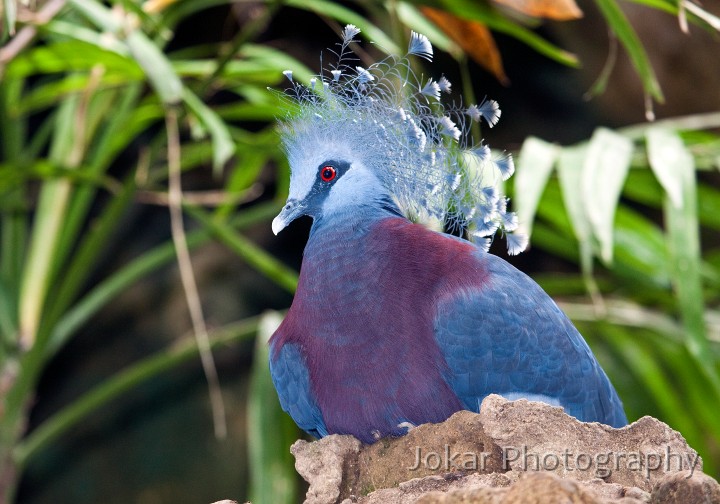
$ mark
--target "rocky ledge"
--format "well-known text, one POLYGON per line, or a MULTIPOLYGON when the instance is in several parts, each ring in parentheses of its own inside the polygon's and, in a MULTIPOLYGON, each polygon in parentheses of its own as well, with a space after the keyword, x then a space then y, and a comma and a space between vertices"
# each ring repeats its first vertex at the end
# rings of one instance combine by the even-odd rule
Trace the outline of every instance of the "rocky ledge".
POLYGON ((385 439, 368 446, 351 436, 332 435, 315 442, 298 441, 291 447, 299 474, 310 484, 305 504, 444 503, 523 503, 538 502, 605 503, 720 503, 720 484, 702 471, 702 460, 679 433, 653 417, 645 417, 619 430, 597 423, 582 423, 564 413, 561 408, 524 400, 508 401, 496 394, 484 399, 479 413, 459 412, 443 423, 421 425, 400 438, 385 439))

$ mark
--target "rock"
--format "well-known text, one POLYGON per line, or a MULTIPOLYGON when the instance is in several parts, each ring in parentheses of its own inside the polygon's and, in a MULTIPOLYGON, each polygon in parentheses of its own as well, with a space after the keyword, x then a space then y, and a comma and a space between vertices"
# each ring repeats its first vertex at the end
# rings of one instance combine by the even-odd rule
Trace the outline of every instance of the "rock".
POLYGON ((720 484, 712 478, 702 473, 686 471, 666 475, 656 483, 651 495, 651 504, 681 504, 693 502, 701 503, 720 503, 720 484))
POLYGON ((655 418, 645 417, 624 428, 616 429, 597 423, 583 423, 569 416, 560 408, 524 400, 510 401, 492 394, 484 400, 479 414, 466 411, 459 412, 443 423, 423 425, 413 429, 405 437, 383 439, 372 445, 363 445, 353 437, 333 435, 311 443, 299 441, 292 446, 298 472, 311 484, 306 497, 306 504, 457 503, 481 503, 498 504, 546 502, 648 504, 720 502, 720 484, 702 472, 702 460, 679 434, 655 418))
POLYGON ((609 483, 616 483, 628 487, 637 487, 648 492, 652 490, 655 483, 667 474, 685 470, 702 471, 702 461, 696 451, 689 447, 682 436, 657 419, 646 416, 625 427, 617 429, 598 423, 583 423, 566 414, 561 408, 527 400, 509 401, 497 395, 490 395, 482 403, 480 417, 485 431, 502 450, 505 460, 512 470, 537 470, 550 471, 560 476, 581 480, 600 478, 609 483))
POLYGON ((333 435, 311 443, 299 440, 292 445, 290 451, 296 457, 295 467, 298 472, 310 485, 305 502, 307 504, 337 503, 343 485, 345 468, 354 461, 361 448, 361 442, 351 436, 341 436, 333 435))

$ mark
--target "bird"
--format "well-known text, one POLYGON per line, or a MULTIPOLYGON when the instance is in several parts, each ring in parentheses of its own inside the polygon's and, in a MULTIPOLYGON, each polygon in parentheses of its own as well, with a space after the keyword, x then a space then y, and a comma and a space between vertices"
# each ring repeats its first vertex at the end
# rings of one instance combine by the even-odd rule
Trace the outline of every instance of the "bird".
POLYGON ((474 141, 473 126, 481 122, 492 128, 502 113, 496 101, 485 99, 478 105, 463 106, 461 102, 445 103, 453 88, 448 78, 427 79, 413 70, 413 58, 432 62, 433 48, 427 36, 411 31, 407 54, 390 56, 364 67, 351 48, 360 29, 347 24, 332 55, 336 58, 306 84, 295 81, 291 69, 283 72, 291 84, 277 93, 290 107, 278 124, 290 167, 289 199, 271 225, 276 235, 298 217, 310 216, 313 222, 305 249, 294 299, 284 319, 269 340, 269 370, 282 407, 302 430, 317 438, 346 433, 369 445, 383 438, 402 436, 420 424, 442 422, 461 409, 478 412, 482 401, 489 394, 548 403, 585 422, 599 422, 616 428, 628 424, 620 398, 583 337, 546 292, 532 279, 487 249, 498 233, 506 239, 509 255, 524 250, 529 240, 518 231, 517 217, 498 187, 515 171, 511 156, 474 141))

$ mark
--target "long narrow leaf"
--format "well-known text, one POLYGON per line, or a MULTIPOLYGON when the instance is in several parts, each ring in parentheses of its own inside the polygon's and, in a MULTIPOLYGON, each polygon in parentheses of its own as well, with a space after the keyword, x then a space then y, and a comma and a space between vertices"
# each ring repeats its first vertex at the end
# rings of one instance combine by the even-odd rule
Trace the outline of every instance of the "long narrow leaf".
POLYGON ((196 95, 187 88, 183 90, 182 97, 185 102, 193 113, 200 119, 209 132, 213 145, 213 171, 218 176, 224 165, 235 152, 235 144, 225 124, 219 116, 211 109, 204 104, 196 95))
POLYGON ((233 250, 253 267, 283 288, 292 293, 297 288, 298 276, 296 272, 286 266, 242 235, 236 232, 224 221, 210 217, 207 213, 198 208, 187 206, 186 210, 191 216, 212 230, 218 239, 233 250))
POLYGON ((683 149, 678 153, 675 168, 679 174, 679 180, 682 185, 682 195, 683 207, 677 208, 668 196, 664 206, 673 280, 679 307, 686 333, 686 342, 690 353, 698 362, 705 373, 714 393, 714 402, 720 402, 720 376, 709 350, 704 318, 705 303, 700 274, 701 263, 699 229, 697 210, 697 194, 694 163, 691 155, 683 149))
POLYGON ((96 0, 69 0, 68 2, 71 6, 94 24, 104 31, 112 33, 119 33, 123 28, 121 18, 113 14, 112 10, 96 0))
POLYGON ((288 415, 282 410, 269 373, 269 353, 268 340, 282 321, 282 315, 275 312, 268 312, 260 320, 253 359, 248 402, 247 425, 250 478, 251 483, 249 500, 257 504, 290 504, 297 501, 297 479, 289 446, 298 438, 298 430, 288 415))
POLYGON ((164 104, 171 105, 179 103, 183 97, 183 86, 181 80, 175 72, 170 62, 160 49, 146 35, 139 31, 134 31, 128 35, 126 42, 132 55, 143 69, 149 81, 164 104))
POLYGON ((647 149, 649 164, 657 179, 667 194, 673 206, 678 209, 683 206, 683 185, 684 171, 688 169, 688 154, 679 136, 671 131, 661 128, 651 128, 646 133, 647 149))
POLYGON ((514 180, 515 186, 513 201, 516 207, 519 222, 522 229, 529 238, 531 236, 533 222, 539 202, 555 163, 560 153, 559 147, 544 141, 536 137, 528 137, 522 145, 518 159, 514 180))
MULTIPOLYGON (((65 215, 72 188, 69 181, 61 179, 45 182, 41 191, 36 213, 32 236, 21 287, 19 307, 20 311, 19 326, 23 342, 28 348, 34 343, 40 323, 42 312, 51 278, 55 257, 56 247, 62 233, 65 215)), ((75 113, 78 106, 78 100, 69 100, 63 103, 58 119, 55 139, 51 153, 58 163, 73 165, 73 149, 77 142, 82 142, 76 136, 75 113)))
POLYGON ((600 244, 600 256, 607 263, 612 263, 613 247, 613 227, 615 212, 626 176, 630 166, 633 146, 631 141, 620 135, 604 128, 600 128, 594 132, 589 144, 587 154, 584 161, 580 189, 581 196, 584 200, 588 218, 594 235, 600 244))
POLYGON ((685 408, 675 390, 676 388, 657 361, 657 357, 650 352, 650 346, 632 337, 628 331, 620 331, 617 327, 612 330, 605 331, 605 339, 613 345, 623 356, 627 365, 640 380, 659 406, 665 418, 675 429, 679 429, 686 437, 700 441, 702 437, 695 424, 685 413, 685 408))
POLYGON ((353 11, 337 3, 324 0, 287 0, 284 5, 311 11, 324 16, 328 16, 344 24, 352 24, 361 29, 363 35, 368 39, 373 41, 381 48, 391 54, 400 54, 402 52, 394 41, 367 19, 353 11))
POLYGON ((53 299, 48 308, 43 325, 42 337, 49 335, 56 327, 56 323, 62 314, 75 298, 86 280, 94 270, 95 264, 112 232, 117 228, 117 223, 123 216, 128 206, 132 203, 135 187, 133 178, 129 178, 124 187, 122 192, 114 197, 94 224, 93 228, 84 236, 72 258, 72 261, 63 276, 63 281, 53 293, 53 299))
POLYGON ((590 250, 591 226, 581 193, 578 189, 581 185, 584 163, 587 156, 587 146, 571 147, 563 149, 558 160, 558 172, 563 201, 565 205, 567 214, 570 218, 575 236, 584 248, 585 243, 590 250))
POLYGON ((3 6, 2 13, 4 18, 3 21, 5 32, 11 36, 15 34, 15 25, 17 18, 17 0, 3 0, 3 6))
POLYGON ((0 279, 0 363, 4 362, 2 355, 6 345, 10 346, 16 343, 17 322, 16 317, 16 307, 10 293, 0 279))
POLYGON ((621 10, 615 0, 595 0, 601 12, 616 35, 627 51, 634 66, 642 81, 645 92, 660 102, 664 101, 663 94, 654 71, 643 46, 634 30, 621 10))

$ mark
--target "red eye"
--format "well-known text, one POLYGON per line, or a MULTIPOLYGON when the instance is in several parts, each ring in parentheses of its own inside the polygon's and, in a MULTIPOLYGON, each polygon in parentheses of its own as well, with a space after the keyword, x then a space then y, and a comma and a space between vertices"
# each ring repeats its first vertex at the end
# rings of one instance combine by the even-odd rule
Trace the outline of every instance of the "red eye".
POLYGON ((337 175, 337 170, 333 167, 328 165, 321 168, 320 171, 320 175, 321 179, 325 182, 330 182, 335 179, 337 175))

